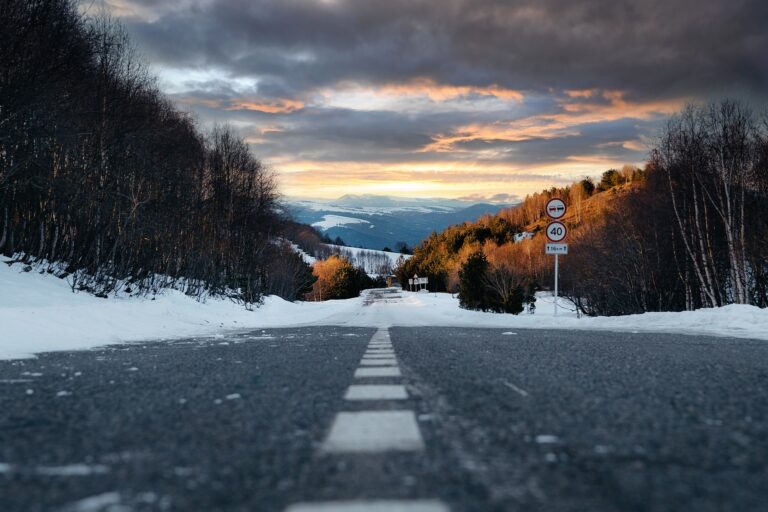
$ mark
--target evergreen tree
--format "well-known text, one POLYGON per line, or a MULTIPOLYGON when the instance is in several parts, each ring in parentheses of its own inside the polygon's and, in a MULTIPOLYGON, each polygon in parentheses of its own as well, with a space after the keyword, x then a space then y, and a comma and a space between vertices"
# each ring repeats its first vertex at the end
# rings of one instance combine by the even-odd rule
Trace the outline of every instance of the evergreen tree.
POLYGON ((461 307, 467 309, 472 309, 486 311, 488 308, 488 303, 486 291, 486 277, 489 266, 488 262, 482 251, 477 251, 469 256, 467 260, 462 266, 459 272, 459 298, 461 307))

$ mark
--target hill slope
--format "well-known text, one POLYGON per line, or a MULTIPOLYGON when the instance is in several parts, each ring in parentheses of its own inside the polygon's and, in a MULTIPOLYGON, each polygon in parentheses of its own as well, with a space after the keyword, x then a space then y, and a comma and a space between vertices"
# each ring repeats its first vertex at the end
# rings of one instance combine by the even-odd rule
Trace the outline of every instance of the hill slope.
POLYGON ((379 196, 345 196, 332 203, 326 203, 314 201, 297 201, 289 203, 288 207, 295 219, 299 222, 312 225, 331 238, 341 237, 348 245, 374 249, 393 248, 400 242, 413 246, 434 232, 443 230, 451 225, 475 219, 486 214, 494 214, 510 205, 480 204, 470 204, 458 201, 424 200, 412 200, 379 196))

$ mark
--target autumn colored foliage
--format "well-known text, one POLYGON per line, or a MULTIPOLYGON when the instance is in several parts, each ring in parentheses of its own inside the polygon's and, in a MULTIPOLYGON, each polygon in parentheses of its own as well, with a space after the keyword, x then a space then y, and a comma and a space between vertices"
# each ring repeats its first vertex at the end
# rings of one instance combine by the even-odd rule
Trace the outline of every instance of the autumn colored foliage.
POLYGON ((316 280, 312 287, 312 291, 306 295, 306 300, 322 300, 345 299, 359 296, 361 290, 373 287, 374 281, 362 270, 354 266, 347 258, 337 255, 332 255, 324 260, 318 260, 313 266, 313 270, 316 280))
POLYGON ((564 198, 569 210, 562 220, 568 228, 569 254, 560 258, 561 293, 571 298, 579 312, 589 315, 611 315, 663 311, 679 311, 737 303, 768 307, 768 131, 768 119, 761 119, 743 104, 727 100, 705 106, 690 106, 671 120, 643 170, 632 166, 605 171, 597 183, 587 178, 565 187, 546 190, 526 197, 519 206, 435 233, 415 248, 413 258, 401 264, 395 271, 401 281, 415 274, 429 278, 429 290, 458 292, 462 305, 471 309, 516 311, 520 292, 526 301, 534 289, 549 289, 553 282, 552 258, 544 254, 546 217, 543 209, 549 198, 564 198), (507 302, 506 308, 492 306, 507 302))

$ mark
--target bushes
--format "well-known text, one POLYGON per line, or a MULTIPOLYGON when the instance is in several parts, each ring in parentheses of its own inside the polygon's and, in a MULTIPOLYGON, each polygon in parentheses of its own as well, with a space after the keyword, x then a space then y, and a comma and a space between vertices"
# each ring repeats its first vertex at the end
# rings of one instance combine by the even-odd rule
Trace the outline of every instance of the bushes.
POLYGON ((313 270, 316 280, 312 287, 312 291, 305 296, 309 300, 325 300, 344 299, 357 297, 363 289, 372 288, 374 284, 373 280, 362 270, 353 266, 348 259, 333 254, 328 259, 318 261, 313 265, 313 270))
POLYGON ((518 314, 523 311, 525 304, 533 305, 535 285, 526 277, 506 265, 495 267, 491 265, 483 252, 477 251, 469 256, 459 271, 459 299, 461 308, 504 313, 518 314))
POLYGON ((459 299, 461 308, 486 311, 488 308, 487 291, 485 289, 485 280, 489 265, 487 260, 483 253, 478 251, 472 254, 462 266, 459 272, 459 299))
POLYGON ((312 291, 312 287, 317 279, 313 274, 311 267, 305 263, 301 256, 292 249, 291 244, 286 242, 273 248, 273 256, 266 268, 266 294, 276 295, 290 301, 302 299, 304 295, 312 291))

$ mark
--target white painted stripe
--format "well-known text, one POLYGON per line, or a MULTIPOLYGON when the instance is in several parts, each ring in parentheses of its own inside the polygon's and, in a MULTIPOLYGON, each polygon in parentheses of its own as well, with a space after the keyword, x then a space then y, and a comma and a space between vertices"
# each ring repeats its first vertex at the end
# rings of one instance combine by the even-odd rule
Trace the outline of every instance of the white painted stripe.
POLYGON ((375 354, 365 353, 363 357, 366 359, 371 359, 392 358, 394 357, 394 353, 384 354, 375 354))
POLYGON ((289 506, 285 512, 450 512, 448 507, 438 500, 374 500, 368 501, 356 500, 354 501, 339 501, 312 503, 300 503, 289 506))
POLYGON ((360 362, 360 366, 397 366, 397 361, 395 358, 379 359, 369 359, 363 358, 360 362))
POLYGON ((327 453, 361 453, 395 451, 408 451, 423 450, 424 444, 413 411, 362 411, 360 412, 341 412, 337 414, 328 436, 323 445, 322 450, 327 453))
POLYGON ((344 397, 347 400, 403 400, 408 398, 406 388, 402 385, 350 385, 344 397))
POLYGON ((390 343, 369 343, 368 347, 371 348, 392 348, 393 345, 390 343))
POLYGON ((400 369, 397 367, 375 367, 371 368, 359 368, 355 371, 354 378, 380 377, 400 377, 401 375, 400 369))

